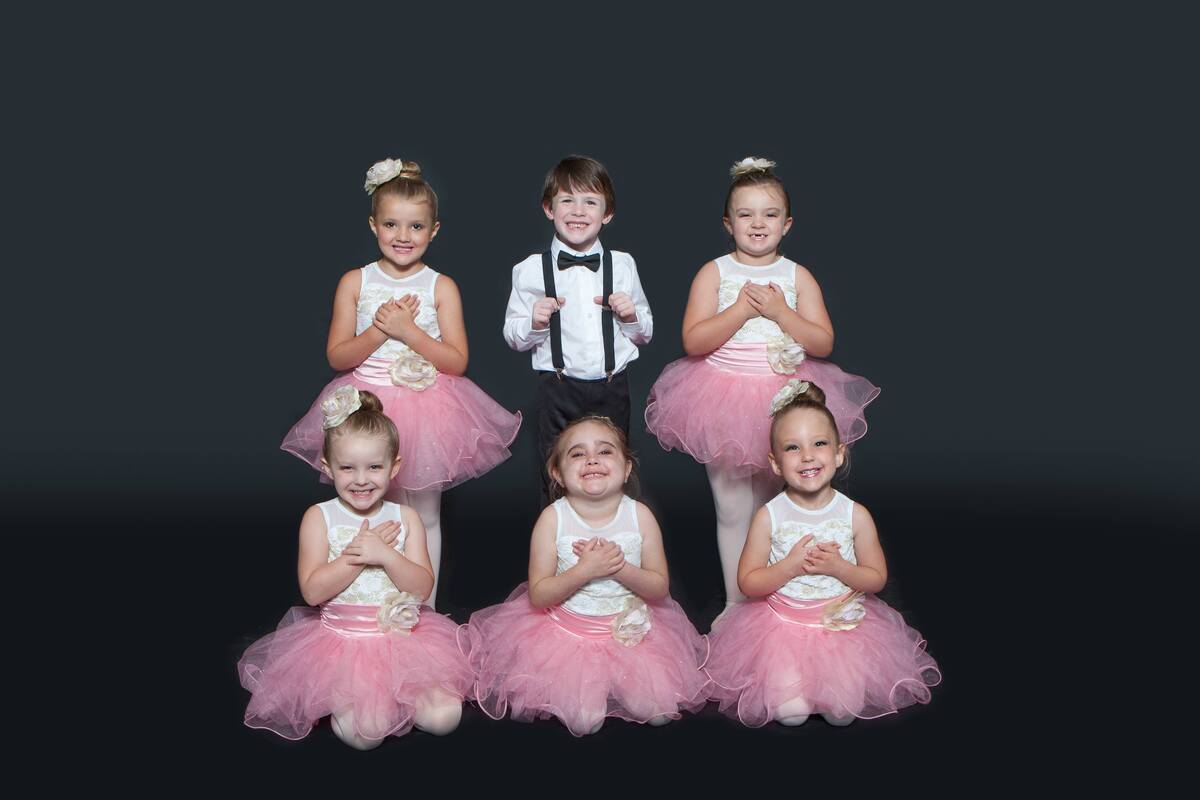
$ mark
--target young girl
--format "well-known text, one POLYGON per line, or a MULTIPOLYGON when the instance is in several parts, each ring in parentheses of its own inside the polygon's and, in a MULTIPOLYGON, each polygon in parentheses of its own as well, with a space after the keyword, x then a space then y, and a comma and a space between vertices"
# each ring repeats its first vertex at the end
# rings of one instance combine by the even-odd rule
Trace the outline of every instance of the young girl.
POLYGON ((706 702, 708 681, 700 669, 707 651, 706 644, 668 593, 668 572, 659 529, 651 511, 622 492, 634 465, 621 429, 606 417, 588 416, 569 424, 556 438, 547 466, 555 491, 564 495, 541 513, 532 533, 528 584, 519 585, 506 602, 476 612, 461 630, 476 675, 475 698, 487 715, 499 720, 510 708, 516 721, 555 716, 577 737, 598 731, 607 716, 656 725, 681 717, 681 710, 696 710, 706 702))
POLYGON ((710 635, 712 653, 705 670, 714 682, 713 696, 724 712, 737 717, 746 726, 760 726, 774 719, 788 726, 802 724, 810 713, 820 713, 830 724, 845 725, 857 718, 878 717, 909 705, 929 702, 929 687, 940 682, 940 672, 918 632, 908 627, 898 613, 873 595, 886 584, 887 568, 872 518, 868 511, 832 488, 831 481, 846 457, 834 417, 825 404, 825 395, 815 384, 791 379, 772 404, 769 463, 774 474, 784 479, 785 490, 756 512, 737 568, 740 587, 752 600, 732 607, 710 635))
POLYGON ((724 223, 734 242, 734 252, 703 265, 693 282, 683 322, 683 345, 688 356, 666 366, 650 392, 645 413, 647 426, 665 449, 679 448, 706 466, 716 509, 718 545, 726 592, 726 607, 744 597, 737 588, 736 567, 752 514, 778 489, 778 481, 767 468, 768 418, 764 411, 776 391, 792 376, 815 381, 826 388, 842 441, 851 443, 867 431, 863 409, 880 391, 863 377, 847 374, 831 363, 817 359, 831 353, 834 335, 818 284, 808 270, 780 254, 780 243, 792 224, 789 195, 772 170, 774 162, 749 157, 734 165, 732 182, 725 203, 724 223))
POLYGON ((331 714, 334 733, 350 746, 364 750, 378 745, 385 735, 404 735, 413 725, 440 736, 458 726, 462 700, 474 679, 456 644, 454 623, 420 603, 432 590, 433 578, 420 517, 411 509, 384 500, 390 481, 401 468, 398 434, 377 397, 347 384, 333 393, 323 404, 325 436, 321 466, 336 488, 337 498, 308 508, 300 527, 299 582, 304 601, 322 608, 293 608, 274 632, 252 644, 238 664, 242 685, 253 694, 244 718, 249 727, 269 729, 290 740, 305 737, 318 719, 331 714))
POLYGON ((374 164, 368 172, 365 189, 373 198, 369 226, 376 237, 382 258, 342 276, 335 295, 327 349, 329 364, 341 373, 321 392, 312 407, 287 435, 281 446, 319 469, 322 444, 321 402, 338 388, 347 384, 372 391, 382 399, 384 411, 401 430, 401 467, 392 482, 389 498, 413 506, 424 524, 435 583, 428 605, 434 606, 441 552, 440 493, 464 480, 482 475, 507 458, 521 421, 520 414, 510 414, 464 376, 468 360, 468 346, 459 291, 454 281, 428 267, 421 259, 439 229, 437 198, 415 162, 389 159, 374 164))

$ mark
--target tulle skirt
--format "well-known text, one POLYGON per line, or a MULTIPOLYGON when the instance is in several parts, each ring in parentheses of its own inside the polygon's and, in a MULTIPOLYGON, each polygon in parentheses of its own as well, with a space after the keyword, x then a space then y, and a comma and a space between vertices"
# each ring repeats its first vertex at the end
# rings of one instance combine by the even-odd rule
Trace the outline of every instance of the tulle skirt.
POLYGON ((555 716, 576 736, 586 735, 606 716, 642 723, 663 715, 677 720, 683 711, 697 711, 707 700, 709 681, 701 669, 707 654, 707 641, 699 635, 676 602, 669 598, 647 604, 651 611, 651 629, 639 643, 629 647, 616 642, 607 626, 612 617, 585 617, 561 609, 538 609, 529 602, 526 584, 522 584, 501 604, 476 611, 460 630, 460 643, 477 675, 473 697, 486 714, 498 720, 508 712, 518 721, 555 716))
POLYGON ((274 632, 251 644, 237 665, 242 686, 253 694, 245 713, 246 726, 270 730, 292 741, 308 735, 317 719, 352 708, 355 733, 367 740, 405 734, 411 729, 418 700, 436 691, 463 699, 474 684, 470 667, 456 644, 456 625, 449 618, 423 606, 418 624, 407 634, 379 632, 374 620, 378 606, 328 605, 321 609, 293 607, 274 632))
POLYGON ((939 683, 942 675, 934 659, 925 652, 925 641, 917 631, 907 626, 899 613, 871 594, 862 598, 866 614, 853 630, 829 630, 820 625, 820 604, 809 604, 809 610, 796 609, 802 604, 774 593, 770 598, 742 602, 730 608, 710 633, 711 653, 705 670, 713 681, 712 699, 719 701, 721 711, 754 728, 773 720, 780 704, 799 698, 806 701, 812 713, 874 719, 913 704, 930 702, 930 687, 939 683))
POLYGON ((339 375, 322 390, 308 412, 285 436, 281 447, 319 470, 324 438, 320 404, 333 390, 348 383, 372 392, 380 398, 385 412, 399 429, 401 469, 392 482, 393 487, 416 491, 437 488, 443 491, 469 479, 481 476, 511 456, 508 446, 515 440, 521 421, 521 413, 509 413, 466 377, 439 374, 432 385, 420 391, 382 381, 366 380, 356 371, 339 375))
POLYGON ((817 384, 826 394, 826 404, 836 420, 841 441, 848 444, 865 435, 867 428, 864 408, 878 396, 880 390, 865 378, 844 372, 832 362, 808 357, 798 365, 791 376, 772 371, 767 360, 765 346, 727 344, 708 356, 683 358, 666 365, 651 390, 645 412, 647 429, 656 436, 664 449, 679 449, 703 464, 713 463, 742 476, 768 468, 770 408, 773 397, 789 379, 801 379, 817 384))

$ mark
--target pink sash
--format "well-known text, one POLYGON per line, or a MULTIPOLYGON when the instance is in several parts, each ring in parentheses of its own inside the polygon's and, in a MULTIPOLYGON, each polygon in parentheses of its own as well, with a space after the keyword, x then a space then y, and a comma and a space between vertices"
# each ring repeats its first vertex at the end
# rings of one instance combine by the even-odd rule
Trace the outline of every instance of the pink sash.
POLYGON ((392 363, 391 360, 381 358, 369 357, 354 370, 354 376, 367 383, 382 386, 393 386, 389 370, 392 363))
POLYGON ((767 358, 767 349, 765 344, 757 343, 734 343, 729 341, 711 353, 706 358, 707 363, 719 369, 745 374, 775 374, 767 358))
POLYGON ((547 615, 562 629, 572 634, 583 638, 598 639, 611 638, 613 634, 612 627, 612 622, 617 615, 592 616, 579 614, 571 611, 561 606, 557 606, 546 609, 547 615))
MULTIPOLYGON (((340 636, 351 638, 358 638, 389 635, 380 630, 378 616, 381 607, 370 605, 337 604, 329 603, 321 606, 321 622, 324 627, 340 636)), ((412 630, 419 628, 419 622, 412 630)), ((423 605, 422 611, 426 610, 423 605)))
POLYGON ((788 597, 778 592, 773 593, 766 598, 767 605, 778 618, 785 622, 813 628, 827 628, 824 618, 827 611, 836 611, 838 607, 850 600, 858 593, 852 591, 833 598, 804 601, 788 597))

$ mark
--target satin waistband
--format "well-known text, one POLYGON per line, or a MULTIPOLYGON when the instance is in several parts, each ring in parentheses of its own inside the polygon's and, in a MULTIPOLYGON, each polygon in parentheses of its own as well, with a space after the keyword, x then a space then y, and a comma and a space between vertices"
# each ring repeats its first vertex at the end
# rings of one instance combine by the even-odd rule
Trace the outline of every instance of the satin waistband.
POLYGON ((380 630, 378 616, 380 607, 368 605, 338 604, 329 603, 321 607, 321 622, 325 628, 341 636, 355 638, 388 635, 380 630))
POLYGON ((711 365, 719 369, 742 373, 767 374, 775 374, 767 358, 767 349, 765 344, 727 342, 708 355, 705 360, 711 365))
POLYGON ((369 357, 354 369, 354 376, 367 383, 382 386, 393 386, 389 370, 393 360, 381 358, 369 357))
POLYGON ((783 621, 814 628, 825 628, 823 617, 827 610, 848 600, 855 592, 850 591, 833 598, 806 601, 790 598, 778 592, 773 593, 765 598, 769 608, 783 621))
POLYGON ((559 627, 568 632, 584 638, 604 639, 612 637, 612 623, 617 614, 598 616, 585 615, 570 611, 562 606, 557 606, 547 609, 546 613, 559 627))

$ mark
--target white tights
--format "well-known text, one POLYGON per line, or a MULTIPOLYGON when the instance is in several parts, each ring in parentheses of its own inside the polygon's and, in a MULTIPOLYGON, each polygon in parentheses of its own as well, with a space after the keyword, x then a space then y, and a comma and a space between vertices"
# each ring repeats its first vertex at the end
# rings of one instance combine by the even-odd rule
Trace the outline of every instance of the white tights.
MULTIPOLYGON (((418 698, 414 715, 414 724, 417 728, 430 734, 440 736, 448 734, 457 728, 461 718, 462 708, 462 701, 457 697, 436 689, 418 698)), ((336 736, 347 745, 358 750, 370 750, 382 744, 383 738, 368 738, 355 732, 354 708, 348 708, 331 715, 331 726, 336 736)))
POLYGON ((427 548, 434 578, 434 585, 426 604, 431 607, 435 607, 442 547, 442 537, 440 525, 440 503, 441 491, 437 489, 418 491, 397 490, 393 488, 386 497, 393 502, 410 506, 416 511, 422 522, 425 530, 427 548))
POLYGON ((726 594, 726 607, 746 599, 737 584, 737 568, 750 524, 755 512, 778 492, 780 479, 769 470, 753 472, 750 476, 736 477, 728 470, 710 464, 706 466, 716 511, 717 541, 726 594))

